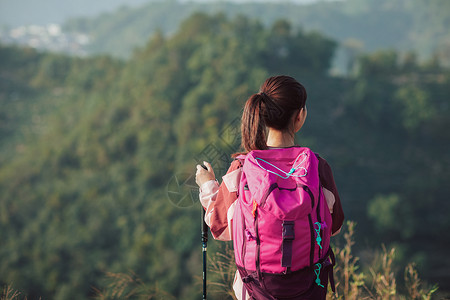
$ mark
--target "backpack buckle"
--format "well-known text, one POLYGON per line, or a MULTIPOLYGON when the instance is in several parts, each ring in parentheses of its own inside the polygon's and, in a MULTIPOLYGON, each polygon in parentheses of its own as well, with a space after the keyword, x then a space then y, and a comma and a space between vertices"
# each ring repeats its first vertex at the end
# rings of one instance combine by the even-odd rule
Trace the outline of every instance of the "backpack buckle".
POLYGON ((290 268, 292 265, 292 257, 293 253, 292 251, 293 241, 295 238, 294 225, 294 221, 283 221, 282 228, 282 236, 283 240, 282 245, 282 254, 281 263, 282 267, 287 267, 286 272, 289 272, 290 268))
POLYGON ((283 240, 293 240, 295 239, 295 235, 294 226, 295 222, 293 221, 283 221, 282 227, 283 225, 282 236, 283 240))

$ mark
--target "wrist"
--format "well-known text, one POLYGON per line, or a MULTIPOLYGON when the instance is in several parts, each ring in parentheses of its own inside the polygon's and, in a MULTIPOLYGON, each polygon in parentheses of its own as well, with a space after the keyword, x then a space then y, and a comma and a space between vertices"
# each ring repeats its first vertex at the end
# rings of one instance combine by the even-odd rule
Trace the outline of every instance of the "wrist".
POLYGON ((213 176, 206 176, 199 178, 199 180, 200 186, 207 182, 211 181, 215 181, 217 179, 213 176))
POLYGON ((199 190, 202 193, 207 193, 211 191, 217 186, 218 186, 218 181, 216 179, 212 179, 204 182, 200 185, 199 190))

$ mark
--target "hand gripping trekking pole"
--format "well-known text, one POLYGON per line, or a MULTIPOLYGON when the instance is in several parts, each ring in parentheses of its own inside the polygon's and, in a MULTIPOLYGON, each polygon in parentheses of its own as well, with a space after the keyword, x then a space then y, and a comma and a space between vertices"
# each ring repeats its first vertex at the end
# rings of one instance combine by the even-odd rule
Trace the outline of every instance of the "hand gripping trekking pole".
MULTIPOLYGON (((203 282, 203 294, 202 299, 205 300, 207 299, 207 279, 206 275, 207 269, 207 251, 208 231, 208 226, 205 221, 205 215, 206 211, 201 204, 202 214, 202 246, 203 266, 203 272, 202 276, 203 282)), ((203 168, 207 170, 207 169, 203 164, 202 166, 203 168)))

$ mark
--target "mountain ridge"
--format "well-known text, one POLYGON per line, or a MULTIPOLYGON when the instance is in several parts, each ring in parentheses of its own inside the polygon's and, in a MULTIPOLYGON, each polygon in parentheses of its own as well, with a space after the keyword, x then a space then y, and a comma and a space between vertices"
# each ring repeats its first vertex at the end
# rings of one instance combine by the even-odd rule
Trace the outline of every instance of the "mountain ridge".
POLYGON ((199 3, 191 2, 184 3, 175 1, 149 3, 137 8, 124 8, 93 18, 81 18, 68 20, 63 26, 65 30, 85 33, 92 37, 92 42, 88 47, 88 53, 106 53, 120 57, 129 57, 135 48, 144 46, 145 41, 158 30, 167 35, 171 35, 183 20, 193 13, 199 11, 210 14, 222 13, 230 17, 241 15, 258 20, 267 27, 280 19, 288 20, 295 30, 316 30, 337 41, 340 45, 338 56, 340 68, 344 68, 351 56, 388 48, 403 52, 415 52, 421 60, 437 55, 446 65, 450 64, 450 33, 444 29, 450 27, 450 3, 443 0, 436 0, 429 4, 422 0, 389 0, 349 0, 337 2, 319 2, 306 5, 302 5, 291 2, 275 3, 248 3, 238 4, 230 2, 199 3), (428 19, 429 14, 433 16, 432 22, 428 19))

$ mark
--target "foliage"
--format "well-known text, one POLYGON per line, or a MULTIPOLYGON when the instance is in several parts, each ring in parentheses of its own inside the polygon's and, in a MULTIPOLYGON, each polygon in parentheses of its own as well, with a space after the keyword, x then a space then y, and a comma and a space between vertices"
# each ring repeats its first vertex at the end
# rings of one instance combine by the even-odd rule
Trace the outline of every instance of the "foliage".
POLYGON ((125 273, 107 273, 106 276, 107 287, 102 290, 96 289, 97 294, 95 298, 100 300, 109 299, 165 299, 171 300, 176 298, 166 292, 159 289, 157 285, 153 287, 147 285, 138 277, 133 273, 129 274, 125 273))
POLYGON ((354 232, 355 222, 348 221, 346 224, 346 231, 343 236, 344 243, 343 247, 335 246, 336 260, 335 275, 336 283, 336 294, 329 290, 328 296, 332 299, 431 299, 431 297, 437 290, 437 285, 430 288, 422 286, 416 269, 414 263, 410 262, 405 269, 404 274, 405 281, 403 288, 398 286, 397 281, 400 275, 397 271, 399 268, 398 261, 395 260, 395 247, 388 250, 382 244, 382 252, 376 256, 373 262, 370 261, 369 274, 363 272, 359 264, 360 259, 352 254, 352 250, 354 243, 354 232), (402 294, 402 290, 407 290, 407 295, 402 294))
MULTIPOLYGON (((381 0, 377 1, 367 0, 348 0, 344 1, 319 1, 308 5, 296 4, 292 2, 256 2, 240 4, 229 1, 212 2, 154 1, 140 7, 134 8, 123 7, 114 12, 94 18, 82 18, 69 20, 64 26, 66 30, 83 32, 92 36, 92 43, 89 50, 92 53, 109 53, 121 57, 129 57, 135 47, 143 45, 156 29, 168 34, 173 34, 183 20, 195 12, 214 13, 222 12, 231 18, 242 14, 251 18, 257 18, 267 26, 271 26, 280 18, 287 20, 296 28, 301 27, 307 30, 317 30, 331 37, 344 46, 349 40, 358 41, 363 51, 372 51, 388 48, 405 51, 416 51, 423 60, 435 54, 450 65, 449 50, 449 32, 450 18, 447 0, 435 0, 431 2, 420 0, 381 0)), ((344 55, 339 59, 338 66, 345 60, 351 59, 351 55, 344 55)))
POLYGON ((125 270, 132 270, 138 276, 158 285, 159 289, 183 299, 196 298, 199 293, 193 285, 193 274, 197 273, 195 245, 198 220, 193 191, 189 191, 190 205, 180 207, 180 202, 171 198, 168 189, 174 177, 193 170, 193 155, 200 152, 237 115, 243 100, 271 73, 288 73, 294 69, 320 76, 326 72, 333 50, 333 42, 317 34, 293 31, 286 22, 277 26, 285 30, 266 29, 257 22, 241 17, 231 20, 222 15, 211 16, 198 14, 185 21, 177 34, 170 38, 157 34, 127 62, 103 56, 76 58, 2 46, 2 75, 12 83, 2 86, 1 101, 5 108, 4 128, 8 135, 2 135, 0 182, 0 237, 2 241, 0 275, 0 283, 13 282, 31 298, 41 296, 47 298, 80 299, 95 295, 93 287, 100 286, 99 275, 104 273, 123 274, 125 270), (288 55, 279 56, 276 48, 268 47, 277 39, 288 55), (318 53, 312 58, 303 43, 313 45, 318 53), (281 65, 270 65, 273 56, 281 65), (293 64, 288 62, 293 59, 299 60, 293 64))
MULTIPOLYGON (((9 285, 4 287, 0 296, 0 298, 2 300, 14 300, 21 299, 18 297, 22 294, 20 292, 15 290, 9 285)), ((26 297, 25 298, 26 300, 26 297)))
POLYGON ((352 248, 355 243, 353 239, 355 223, 347 222, 347 232, 343 233, 345 242, 344 248, 340 249, 338 248, 334 249, 336 260, 336 264, 334 271, 336 282, 336 294, 334 295, 330 292, 332 298, 341 299, 360 299, 362 292, 362 286, 364 286, 365 274, 358 272, 359 268, 358 262, 359 258, 354 256, 352 252, 352 248))
MULTIPOLYGON (((359 263, 359 257, 354 256, 352 248, 354 244, 354 234, 355 222, 348 221, 345 226, 347 231, 339 234, 344 235, 344 244, 342 248, 338 246, 333 246, 336 258, 336 265, 334 269, 334 276, 336 287, 336 293, 333 293, 329 284, 327 299, 393 299, 418 299, 431 299, 431 297, 437 290, 437 285, 430 288, 423 287, 414 263, 409 263, 405 269, 405 289, 408 294, 404 295, 400 293, 400 289, 396 283, 396 278, 399 274, 395 274, 394 269, 398 268, 395 259, 395 249, 388 250, 383 246, 381 255, 371 264, 379 268, 370 268, 370 276, 361 271, 359 263)), ((234 274, 236 271, 233 249, 227 245, 220 251, 216 252, 210 260, 210 269, 213 278, 209 284, 212 288, 213 295, 222 295, 221 299, 228 294, 227 299, 236 299, 231 287, 233 286, 234 274)))
POLYGON ((224 243, 225 245, 221 247, 221 249, 208 258, 208 270, 209 278, 207 283, 208 290, 212 295, 225 297, 223 296, 227 295, 231 299, 236 299, 236 297, 232 287, 235 278, 235 274, 237 270, 234 258, 234 252, 231 243, 224 243))
MULTIPOLYGON (((195 14, 183 22, 179 30, 170 35, 158 32, 128 60, 119 60, 105 56, 78 58, 12 47, 0 47, 0 241, 0 283, 3 287, 11 282, 29 298, 82 299, 105 294, 102 278, 104 273, 119 274, 111 279, 141 278, 148 290, 133 290, 138 281, 129 281, 133 295, 161 292, 179 299, 196 299, 201 293, 194 274, 200 274, 199 227, 199 208, 191 178, 196 162, 214 153, 214 165, 218 177, 226 171, 219 164, 228 165, 230 153, 238 150, 238 134, 231 129, 238 128, 241 107, 248 96, 255 92, 266 77, 275 74, 290 74, 305 84, 308 91, 308 120, 298 137, 299 143, 319 152, 332 166, 347 218, 358 221, 360 228, 355 246, 357 253, 369 253, 364 261, 375 255, 370 249, 381 243, 396 246, 400 265, 412 259, 426 281, 438 282, 443 290, 449 289, 447 269, 450 263, 441 241, 450 228, 447 212, 450 208, 448 202, 442 201, 450 192, 447 182, 450 177, 449 136, 449 115, 450 73, 435 60, 420 64, 413 56, 403 57, 394 50, 366 55, 356 61, 353 77, 340 78, 327 76, 336 44, 322 35, 297 28, 291 23, 281 20, 268 27, 257 21, 241 16, 230 19, 224 15, 195 14), (231 143, 223 137, 230 128, 231 143)), ((211 243, 212 251, 218 245, 211 243)))

